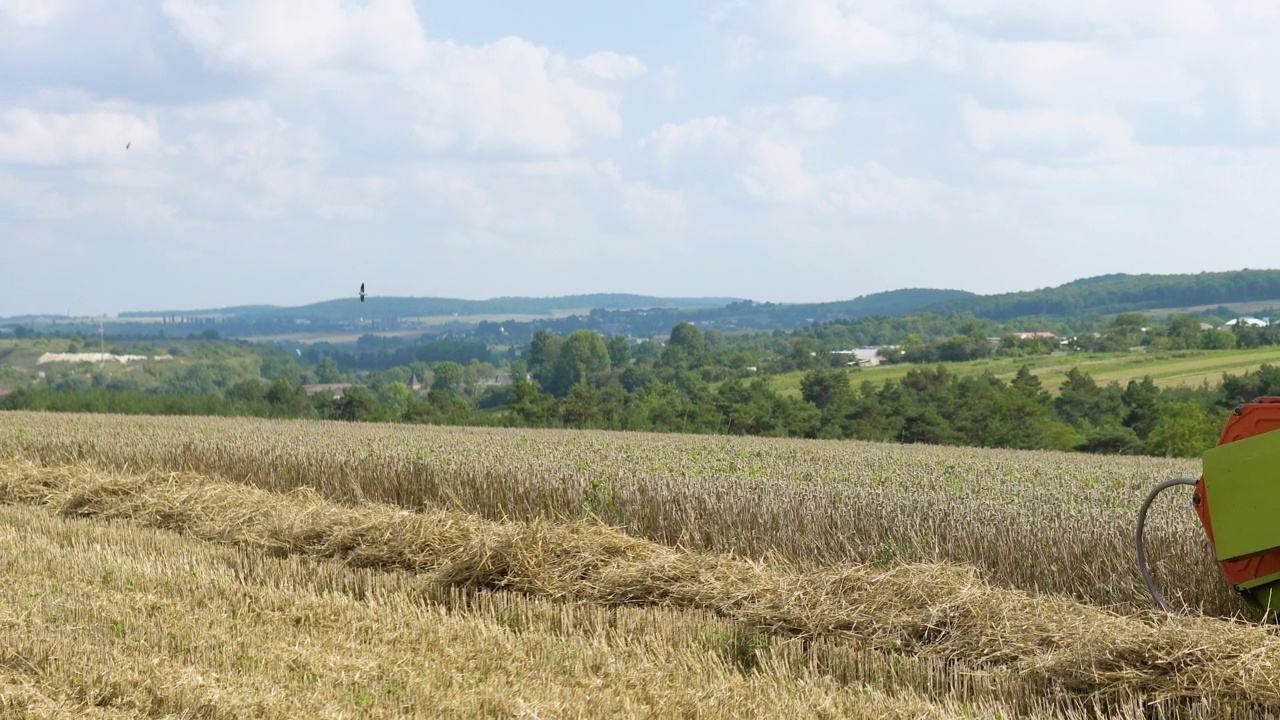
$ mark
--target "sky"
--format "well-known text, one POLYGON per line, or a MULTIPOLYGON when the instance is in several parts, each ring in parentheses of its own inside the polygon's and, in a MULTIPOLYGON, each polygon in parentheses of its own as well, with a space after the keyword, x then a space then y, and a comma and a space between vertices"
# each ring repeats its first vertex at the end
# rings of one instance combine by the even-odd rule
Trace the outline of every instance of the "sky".
POLYGON ((300 304, 353 295, 363 281, 372 295, 478 298, 614 292, 818 303, 907 287, 953 288, 985 293, 1035 289, 1107 273, 1184 273, 1274 266, 1274 229, 1280 226, 1280 7, 1270 1, 1112 0, 1030 3, 1019 0, 542 0, 158 0, 0 0, 0 316, 300 304))

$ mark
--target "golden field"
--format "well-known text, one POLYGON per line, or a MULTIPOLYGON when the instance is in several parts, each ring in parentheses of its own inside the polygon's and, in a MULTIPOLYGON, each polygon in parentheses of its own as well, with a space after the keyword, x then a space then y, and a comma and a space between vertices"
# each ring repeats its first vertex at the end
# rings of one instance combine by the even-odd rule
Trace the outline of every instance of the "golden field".
POLYGON ((13 716, 300 717, 1268 717, 1280 712, 1280 634, 1253 622, 1224 586, 1190 505, 1169 497, 1155 509, 1148 532, 1157 577, 1186 615, 1168 619, 1153 611, 1134 567, 1132 537, 1135 508, 1157 480, 1198 474, 1198 462, 845 442, 237 420, 0 413, 0 522, 8 581, 0 590, 0 712, 13 716))

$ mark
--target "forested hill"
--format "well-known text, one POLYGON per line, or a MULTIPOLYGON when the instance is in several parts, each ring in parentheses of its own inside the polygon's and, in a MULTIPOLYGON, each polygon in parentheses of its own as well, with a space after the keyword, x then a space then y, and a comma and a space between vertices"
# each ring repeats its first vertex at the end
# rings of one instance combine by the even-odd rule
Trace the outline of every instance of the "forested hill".
POLYGON ((667 298, 627 294, 586 294, 542 298, 528 297, 502 297, 483 300, 471 300, 429 297, 381 297, 373 294, 362 305, 354 296, 293 307, 255 305, 202 310, 123 312, 120 318, 169 315, 186 316, 234 316, 240 319, 304 318, 320 321, 342 321, 370 315, 404 317, 495 315, 550 315, 571 311, 586 311, 597 308, 615 310, 658 308, 714 308, 737 302, 737 298, 702 297, 698 298, 667 298))
POLYGON ((760 327, 792 327, 838 319, 850 319, 875 315, 898 316, 910 314, 940 303, 979 297, 967 291, 918 288, 911 288, 870 294, 850 300, 821 303, 784 304, 741 302, 732 304, 720 309, 704 311, 698 314, 709 320, 733 320, 745 326, 760 327))
POLYGON ((948 300, 928 306, 927 311, 943 315, 968 312, 980 317, 1000 321, 1033 316, 1076 317, 1165 308, 1175 308, 1205 305, 1227 305, 1276 299, 1280 299, 1280 270, 1247 270, 1192 274, 1150 275, 1111 275, 1082 279, 1056 287, 1037 290, 993 295, 976 295, 948 300))

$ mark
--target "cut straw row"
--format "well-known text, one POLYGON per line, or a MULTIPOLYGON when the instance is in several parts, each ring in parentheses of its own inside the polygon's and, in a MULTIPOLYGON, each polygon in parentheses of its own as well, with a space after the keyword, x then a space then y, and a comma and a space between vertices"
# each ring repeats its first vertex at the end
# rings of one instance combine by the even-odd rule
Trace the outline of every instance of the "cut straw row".
POLYGON ((713 554, 689 552, 634 538, 595 523, 496 522, 461 513, 440 511, 412 513, 386 505, 343 506, 331 503, 306 490, 277 494, 190 474, 160 473, 121 476, 82 466, 51 468, 10 461, 0 471, 0 501, 43 504, 65 515, 125 520, 273 552, 339 558, 355 566, 406 569, 441 583, 507 589, 539 596, 612 604, 644 603, 712 610, 726 617, 793 635, 854 637, 872 647, 927 654, 975 667, 1004 668, 1049 692, 1072 694, 1137 693, 1156 699, 1207 699, 1280 709, 1280 638, 1266 628, 1210 618, 1182 618, 1148 622, 1064 599, 990 586, 973 570, 948 565, 846 566, 813 571, 713 554))

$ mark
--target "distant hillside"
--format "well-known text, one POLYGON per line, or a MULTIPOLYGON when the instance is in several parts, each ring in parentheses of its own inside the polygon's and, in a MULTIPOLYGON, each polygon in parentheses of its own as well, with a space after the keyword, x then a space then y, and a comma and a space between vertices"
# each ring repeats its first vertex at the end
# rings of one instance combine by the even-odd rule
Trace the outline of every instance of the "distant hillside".
POLYGON ((135 318, 161 316, 185 316, 189 317, 228 316, 243 320, 288 318, 318 321, 353 321, 361 317, 377 316, 416 317, 460 315, 550 315, 570 310, 672 308, 696 308, 719 307, 739 300, 735 298, 666 298, 627 294, 585 294, 542 298, 522 297, 503 297, 484 300, 472 300, 426 297, 387 297, 371 296, 362 304, 356 296, 293 307, 262 305, 242 306, 217 309, 173 311, 141 311, 120 313, 121 318, 135 318))
POLYGON ((1061 286, 1031 291, 951 299, 928 306, 927 310, 936 314, 971 313, 979 317, 1000 321, 1033 316, 1079 317, 1164 308, 1243 303, 1280 297, 1280 270, 1247 270, 1175 275, 1110 275, 1074 281, 1061 286))
POLYGON ((537 321, 536 325, 561 334, 567 334, 578 329, 591 329, 604 332, 649 337, 668 334, 674 325, 682 321, 693 322, 705 329, 728 331, 788 329, 835 320, 860 318, 875 315, 907 315, 931 304, 972 295, 964 291, 928 289, 905 289, 872 294, 845 301, 803 304, 758 303, 749 300, 730 303, 722 307, 696 309, 595 310, 587 317, 572 317, 537 321))
POLYGON ((222 308, 194 310, 170 310, 132 311, 120 312, 117 317, 121 319, 140 318, 149 318, 163 316, 217 317, 258 315, 284 309, 280 306, 270 305, 244 305, 222 308))
MULTIPOLYGON (((1001 323, 1043 318, 1054 320, 1085 319, 1122 312, 1243 304, 1280 298, 1280 270, 1249 270, 1177 275, 1140 275, 1112 274, 1079 279, 1054 288, 982 296, 961 290, 914 288, 869 294, 849 300, 820 303, 768 303, 717 297, 671 298, 625 294, 587 294, 543 298, 503 297, 484 300, 371 296, 362 304, 355 296, 296 307, 253 305, 204 310, 124 312, 110 330, 117 334, 184 336, 211 326, 227 337, 264 337, 323 332, 370 333, 429 331, 438 334, 490 329, 509 340, 534 327, 567 334, 577 329, 645 337, 664 335, 678 322, 687 321, 726 331, 791 329, 817 323, 874 316, 898 317, 923 312, 943 316, 967 313, 1001 323)), ((41 332, 97 332, 96 320, 52 320, 32 323, 41 332)))
POLYGON ((968 291, 935 289, 913 288, 877 293, 859 297, 852 300, 813 304, 807 306, 815 314, 851 318, 875 315, 885 315, 894 316, 908 314, 944 302, 961 302, 965 299, 980 297, 968 291))
POLYGON ((913 288, 882 292, 858 297, 852 300, 818 303, 785 304, 740 302, 718 309, 697 313, 697 317, 709 321, 734 319, 740 324, 755 327, 791 327, 840 319, 852 319, 874 315, 896 316, 909 314, 940 303, 959 301, 976 296, 968 291, 913 288))

